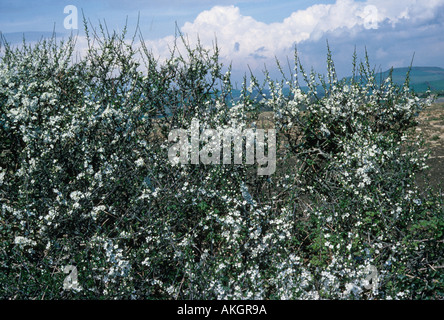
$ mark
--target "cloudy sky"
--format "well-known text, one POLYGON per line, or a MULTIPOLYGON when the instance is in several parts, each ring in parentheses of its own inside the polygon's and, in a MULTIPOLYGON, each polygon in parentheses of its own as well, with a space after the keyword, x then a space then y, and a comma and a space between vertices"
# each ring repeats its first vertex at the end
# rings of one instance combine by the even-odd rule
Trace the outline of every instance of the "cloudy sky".
POLYGON ((193 43, 198 37, 205 46, 211 47, 216 38, 221 52, 222 63, 232 64, 235 76, 240 76, 246 71, 248 66, 254 71, 260 72, 264 67, 273 70, 275 57, 286 63, 287 57, 292 58, 294 46, 298 48, 303 63, 307 69, 313 68, 319 72, 325 72, 326 40, 330 45, 339 75, 348 76, 352 67, 350 62, 355 46, 359 57, 363 59, 365 48, 369 53, 371 65, 383 71, 391 67, 409 66, 414 54, 413 66, 444 66, 444 0, 317 0, 282 0, 278 1, 264 0, 219 1, 201 0, 77 0, 62 1, 50 0, 28 1, 22 0, 0 0, 0 30, 11 43, 19 41, 24 33, 27 39, 34 40, 55 30, 59 36, 78 34, 80 47, 83 34, 82 13, 97 27, 99 21, 106 21, 108 29, 121 30, 128 19, 129 30, 134 31, 137 18, 140 14, 140 28, 146 42, 156 55, 162 58, 169 54, 169 46, 173 43, 176 25, 193 43), (72 11, 65 13, 64 8, 69 5, 76 6, 78 13, 78 29, 65 29, 76 25, 69 18, 72 11))

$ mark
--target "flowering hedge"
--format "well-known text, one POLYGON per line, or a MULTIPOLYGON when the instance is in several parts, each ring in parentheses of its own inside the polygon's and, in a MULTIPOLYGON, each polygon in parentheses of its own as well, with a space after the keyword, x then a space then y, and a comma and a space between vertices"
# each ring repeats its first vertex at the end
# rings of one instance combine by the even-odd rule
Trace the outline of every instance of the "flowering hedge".
POLYGON ((443 297, 444 276, 442 266, 444 220, 441 197, 416 185, 416 174, 425 169, 426 154, 421 151, 421 139, 414 134, 415 118, 430 101, 420 99, 409 90, 408 77, 404 86, 395 86, 390 77, 378 84, 368 62, 358 63, 354 56, 352 79, 337 80, 330 52, 327 58, 328 74, 326 79, 304 71, 296 56, 294 74, 277 82, 266 75, 263 85, 252 75, 243 85, 240 98, 234 96, 229 70, 224 73, 216 50, 185 46, 185 51, 174 50, 166 63, 159 63, 146 47, 124 41, 126 33, 93 35, 87 30, 89 48, 83 58, 75 57, 75 41, 60 42, 50 39, 15 49, 4 43, 0 59, 0 190, 1 212, 0 239, 0 294, 1 298, 74 299, 81 298, 198 299, 434 299, 443 297), (277 170, 272 176, 258 176, 254 165, 173 164, 168 159, 168 132, 178 128, 189 128, 193 119, 199 119, 202 129, 249 128, 271 127, 277 130, 277 170), (77 272, 71 285, 66 285, 66 266, 74 266, 77 272), (310 90, 303 90, 299 84, 304 79, 310 90))

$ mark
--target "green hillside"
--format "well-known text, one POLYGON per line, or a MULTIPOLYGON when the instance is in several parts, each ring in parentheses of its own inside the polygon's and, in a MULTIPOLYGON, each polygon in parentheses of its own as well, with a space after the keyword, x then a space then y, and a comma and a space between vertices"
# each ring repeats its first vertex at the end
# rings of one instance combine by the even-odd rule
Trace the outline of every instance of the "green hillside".
MULTIPOLYGON (((410 71, 410 88, 419 94, 424 93, 429 89, 440 96, 444 96, 444 69, 439 67, 412 67, 410 71)), ((405 81, 409 67, 402 67, 400 68, 393 68, 392 74, 393 82, 398 85, 403 85, 405 81)), ((390 69, 383 72, 375 73, 375 78, 377 83, 381 83, 390 75, 390 69)), ((235 101, 237 101, 241 94, 241 90, 237 89, 233 89, 232 94, 235 101)), ((324 90, 321 85, 318 88, 318 94, 322 96, 324 90)), ((283 87, 284 94, 289 94, 289 87, 283 87)), ((262 89, 262 92, 268 97, 270 92, 266 89, 262 89)), ((306 92, 308 91, 308 87, 302 85, 301 89, 306 92)), ((259 92, 254 92, 253 95, 260 98, 259 92)), ((347 81, 351 79, 351 77, 346 77, 347 81)))
MULTIPOLYGON (((417 92, 425 92, 429 88, 434 92, 444 91, 444 69, 437 67, 412 67, 410 74, 410 84, 411 88, 417 92)), ((394 68, 392 76, 394 82, 400 85, 404 83, 407 73, 409 68, 405 67, 401 68, 394 68)), ((381 73, 375 74, 378 80, 387 78, 391 70, 388 70, 381 73)))

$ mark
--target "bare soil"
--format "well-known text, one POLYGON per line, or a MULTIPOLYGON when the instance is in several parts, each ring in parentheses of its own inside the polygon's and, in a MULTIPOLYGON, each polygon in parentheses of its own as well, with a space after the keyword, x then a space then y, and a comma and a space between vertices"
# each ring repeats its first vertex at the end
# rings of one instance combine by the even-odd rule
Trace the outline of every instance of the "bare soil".
POLYGON ((417 132, 423 134, 426 142, 426 147, 431 153, 427 162, 429 169, 418 177, 418 184, 422 186, 428 184, 436 190, 442 190, 444 179, 444 101, 440 101, 423 110, 419 117, 419 126, 416 128, 417 132))

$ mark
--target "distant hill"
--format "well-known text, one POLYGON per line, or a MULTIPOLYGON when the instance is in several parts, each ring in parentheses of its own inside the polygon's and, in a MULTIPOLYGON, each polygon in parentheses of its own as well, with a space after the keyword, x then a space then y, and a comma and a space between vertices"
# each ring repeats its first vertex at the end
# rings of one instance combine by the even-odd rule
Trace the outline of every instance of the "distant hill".
MULTIPOLYGON (((419 93, 424 92, 429 88, 434 92, 444 92, 444 69, 437 67, 412 67, 410 74, 410 86, 414 91, 419 93)), ((408 70, 405 66, 404 68, 394 68, 392 76, 395 83, 401 85, 404 83, 408 70)), ((386 71, 377 74, 377 79, 382 77, 383 80, 388 77, 390 69, 386 71)))
MULTIPOLYGON (((412 67, 410 71, 410 88, 418 94, 425 93, 430 87, 430 91, 444 97, 444 69, 439 67, 412 67)), ((405 81, 407 73, 409 69, 408 67, 403 67, 399 68, 393 68, 392 76, 394 84, 403 85, 405 81)), ((390 70, 374 74, 377 83, 381 83, 389 76, 390 70)), ((232 94, 236 101, 240 96, 240 90, 233 90, 232 94)), ((317 90, 320 96, 323 94, 323 89, 320 85, 317 90)), ((285 95, 289 94, 289 88, 282 88, 285 95)), ((304 86, 300 88, 304 91, 308 91, 308 87, 304 86)), ((268 97, 269 95, 268 90, 262 90, 268 97)), ((348 81, 351 77, 346 77, 348 81)))
MULTIPOLYGON (((417 93, 425 93, 429 88, 432 92, 444 94, 444 69, 439 67, 412 67, 410 70, 410 88, 417 93)), ((394 83, 400 86, 404 84, 409 68, 407 67, 401 67, 399 68, 393 68, 392 73, 392 78, 394 83)), ((385 70, 387 71, 376 73, 375 78, 377 83, 381 83, 388 78, 391 70, 385 70)), ((346 77, 346 79, 350 79, 352 77, 346 77)))

